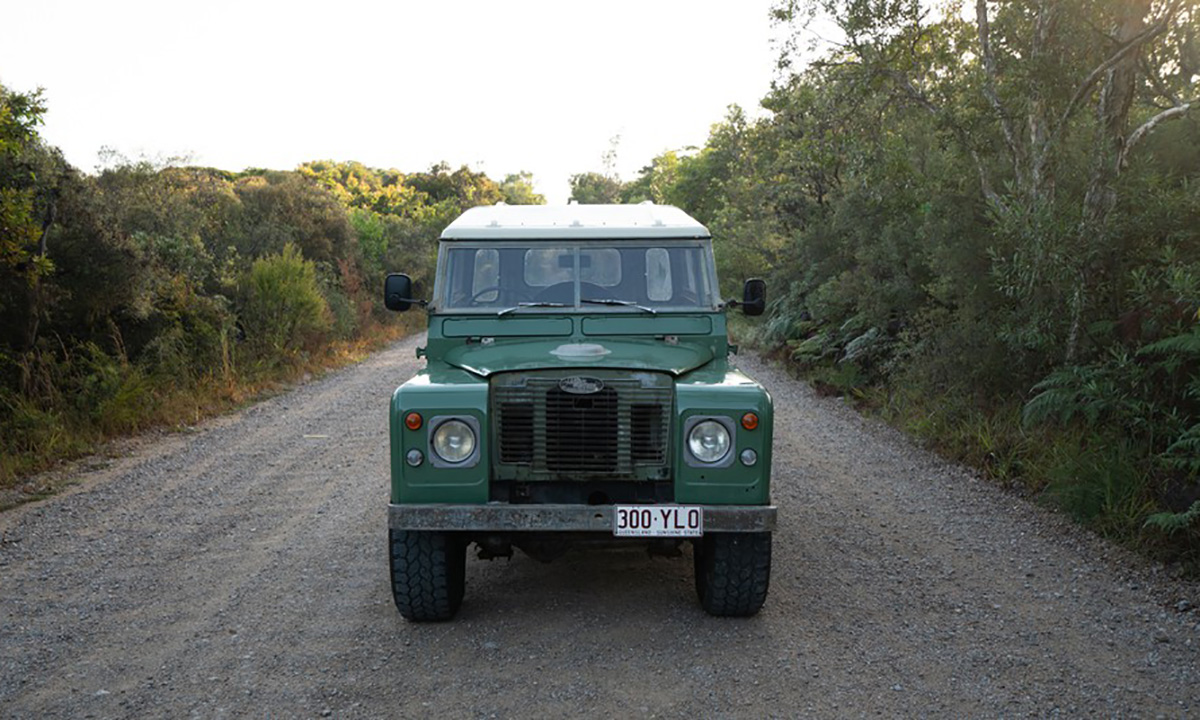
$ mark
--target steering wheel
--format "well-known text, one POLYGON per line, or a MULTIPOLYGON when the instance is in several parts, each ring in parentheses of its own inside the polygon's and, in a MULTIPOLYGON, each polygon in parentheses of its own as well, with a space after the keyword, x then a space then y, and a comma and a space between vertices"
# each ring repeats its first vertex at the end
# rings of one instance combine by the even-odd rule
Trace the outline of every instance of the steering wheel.
MULTIPOLYGON (((469 300, 470 305, 475 305, 480 304, 482 296, 492 292, 499 292, 502 288, 497 285, 492 285, 484 288, 473 294, 469 300)), ((494 301, 486 301, 490 303, 494 301)))
MULTIPOLYGON (((573 301, 574 281, 566 281, 546 287, 536 295, 535 300, 545 302, 558 302, 569 303, 573 301)), ((588 282, 580 282, 580 298, 601 299, 615 299, 614 295, 607 289, 599 285, 588 282)))
MULTIPOLYGON (((482 304, 490 304, 499 300, 499 296, 494 300, 482 300, 481 298, 486 294, 505 290, 504 286, 494 285, 483 288, 475 293, 468 301, 470 305, 474 306, 482 304)), ((520 302, 528 300, 528 296, 524 293, 510 290, 508 295, 512 295, 515 301, 520 302)))

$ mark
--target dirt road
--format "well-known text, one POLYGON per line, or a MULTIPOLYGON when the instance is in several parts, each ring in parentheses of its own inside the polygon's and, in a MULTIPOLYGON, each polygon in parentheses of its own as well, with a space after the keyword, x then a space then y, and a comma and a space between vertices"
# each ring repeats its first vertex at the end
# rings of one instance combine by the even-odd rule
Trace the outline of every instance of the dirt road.
POLYGON ((777 411, 774 493, 780 512, 771 595, 759 616, 743 621, 703 615, 693 596, 690 559, 653 559, 640 552, 590 552, 542 565, 518 554, 510 561, 468 561, 467 596, 457 622, 411 626, 391 605, 386 569, 387 400, 393 387, 416 369, 413 338, 369 360, 191 432, 168 437, 85 477, 81 485, 60 497, 0 514, 0 716, 9 717, 522 717, 561 716, 707 717, 1120 715, 1180 717, 1200 713, 1200 620, 1196 585, 1169 580, 1129 556, 915 448, 897 435, 747 357, 742 364, 772 389, 777 411))

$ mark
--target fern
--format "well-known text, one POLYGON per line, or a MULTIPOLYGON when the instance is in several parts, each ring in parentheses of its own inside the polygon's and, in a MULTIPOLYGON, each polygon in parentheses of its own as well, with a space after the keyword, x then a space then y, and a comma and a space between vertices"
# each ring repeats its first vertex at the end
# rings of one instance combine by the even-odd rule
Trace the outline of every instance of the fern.
POLYGON ((1200 473, 1200 423, 1189 428, 1172 443, 1161 456, 1162 461, 1168 466, 1184 470, 1194 474, 1200 473))
POLYGON ((1096 424, 1104 413, 1120 405, 1127 398, 1115 386, 1103 369, 1095 366, 1076 366, 1056 371, 1032 388, 1037 394, 1026 405, 1022 414, 1023 421, 1027 426, 1055 418, 1060 423, 1065 424, 1080 416, 1090 425, 1096 424))
POLYGON ((1165 532, 1169 535, 1173 535, 1179 531, 1187 529, 1200 518, 1200 499, 1192 504, 1187 511, 1180 513, 1166 512, 1153 514, 1146 519, 1143 527, 1155 527, 1165 532))
POLYGON ((878 350, 883 343, 880 338, 882 334, 879 328, 873 327, 847 343, 842 360, 852 362, 869 355, 878 350))
POLYGON ((1200 331, 1190 332, 1162 339, 1144 346, 1138 350, 1138 355, 1156 355, 1183 354, 1193 356, 1200 356, 1200 331))

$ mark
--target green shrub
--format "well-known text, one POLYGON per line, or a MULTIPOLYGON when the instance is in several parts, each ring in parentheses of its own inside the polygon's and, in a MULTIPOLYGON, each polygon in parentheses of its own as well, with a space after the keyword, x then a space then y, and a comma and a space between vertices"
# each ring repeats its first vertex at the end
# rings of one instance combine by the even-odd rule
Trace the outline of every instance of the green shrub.
POLYGON ((329 307, 320 290, 314 263, 303 258, 296 246, 289 243, 280 253, 255 260, 244 279, 242 321, 248 342, 258 359, 269 365, 294 358, 298 352, 330 328, 329 307))

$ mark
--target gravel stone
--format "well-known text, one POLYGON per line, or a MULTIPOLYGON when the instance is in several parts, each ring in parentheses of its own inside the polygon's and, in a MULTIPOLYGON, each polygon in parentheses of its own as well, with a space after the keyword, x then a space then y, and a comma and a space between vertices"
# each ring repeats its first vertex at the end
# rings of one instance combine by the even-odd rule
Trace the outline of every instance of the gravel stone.
POLYGON ((638 550, 576 551, 547 566, 518 554, 509 561, 468 560, 466 598, 454 623, 406 624, 392 605, 387 575, 388 403, 393 387, 417 369, 415 336, 361 363, 192 430, 133 445, 127 455, 83 465, 77 484, 55 497, 0 514, 0 701, 4 717, 412 717, 517 718, 550 716, 691 718, 1096 716, 1183 717, 1200 713, 1196 615, 1197 586, 1091 535, 1058 516, 939 459, 835 398, 824 398, 750 354, 738 362, 771 390, 776 408, 773 487, 780 513, 770 594, 761 613, 749 619, 710 618, 700 609, 692 588, 690 546, 679 559, 653 558, 638 550))

